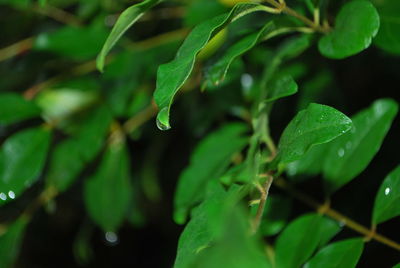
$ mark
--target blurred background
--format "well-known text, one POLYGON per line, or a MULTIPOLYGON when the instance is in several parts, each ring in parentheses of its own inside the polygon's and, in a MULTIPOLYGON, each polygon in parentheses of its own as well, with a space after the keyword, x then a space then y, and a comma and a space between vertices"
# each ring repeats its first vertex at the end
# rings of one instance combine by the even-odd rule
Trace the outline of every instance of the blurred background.
MULTIPOLYGON (((250 105, 246 94, 248 79, 257 80, 267 59, 281 39, 261 44, 234 63, 224 84, 204 92, 200 91, 201 69, 207 67, 208 61, 201 62, 187 85, 187 91, 176 99, 172 113, 173 129, 163 132, 157 129, 154 117, 156 111, 152 103, 156 72, 159 65, 172 59, 185 36, 193 26, 206 19, 230 9, 215 0, 169 1, 154 8, 127 32, 109 56, 105 72, 101 74, 95 69, 95 59, 120 12, 136 1, 124 0, 0 0, 0 94, 13 92, 36 104, 42 111, 40 116, 10 124, 0 124, 0 142, 21 130, 46 123, 54 127, 49 154, 54 152, 59 144, 72 136, 91 120, 99 107, 104 107, 114 129, 123 128, 127 135, 126 146, 129 154, 130 180, 132 187, 130 207, 120 228, 114 232, 105 232, 95 224, 86 211, 84 201, 84 183, 98 168, 104 147, 78 172, 77 176, 44 206, 31 206, 48 185, 52 159, 47 160, 41 177, 18 198, 0 207, 0 223, 12 222, 23 213, 28 213, 30 218, 22 240, 15 267, 108 267, 113 266, 130 267, 172 267, 175 256, 178 238, 183 228, 172 221, 173 194, 179 174, 189 161, 190 153, 198 141, 214 128, 226 122, 243 118, 250 105)), ((272 112, 271 129, 276 141, 285 126, 298 110, 313 102, 331 105, 349 116, 368 106, 377 98, 390 97, 400 102, 400 58, 373 46, 360 54, 344 60, 330 60, 322 57, 314 45, 294 61, 289 62, 283 67, 294 76, 299 86, 299 93, 277 103, 272 112)), ((333 196, 332 203, 335 209, 369 227, 374 197, 383 178, 399 163, 400 133, 400 119, 396 118, 378 154, 364 172, 333 196)), ((390 267, 400 261, 398 252, 384 245, 372 241, 367 243, 359 267, 390 267)), ((288 198, 291 212, 286 216, 285 222, 312 210, 283 191, 272 187, 271 193, 288 198)), ((295 186, 319 200, 323 200, 320 178, 314 177, 295 186)), ((380 224, 379 232, 396 241, 400 241, 399 218, 380 224)), ((259 14, 247 19, 242 25, 257 27, 270 18, 259 14)), ((345 227, 338 238, 358 235, 345 227)), ((223 46, 227 46, 235 39, 233 34, 228 36, 223 46)), ((291 1, 300 11, 304 8, 297 1, 291 1)), ((228 33, 244 29, 233 25, 228 33)), ((95 130, 89 134, 94 138, 102 135, 95 130)), ((335 9, 342 1, 335 1, 331 8, 335 9)))

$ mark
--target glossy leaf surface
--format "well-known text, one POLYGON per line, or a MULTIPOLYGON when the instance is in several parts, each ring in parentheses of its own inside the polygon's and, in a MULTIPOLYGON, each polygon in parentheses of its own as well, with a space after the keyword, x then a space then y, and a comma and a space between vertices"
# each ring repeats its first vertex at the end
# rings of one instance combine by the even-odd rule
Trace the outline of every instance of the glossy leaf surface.
POLYGON ((372 38, 377 34, 379 27, 379 17, 378 13, 374 7, 369 1, 363 0, 355 0, 347 3, 343 6, 336 17, 333 30, 321 38, 318 43, 319 51, 325 56, 330 58, 339 59, 345 58, 356 54, 369 47, 372 41, 372 38))
POLYGON ((170 62, 160 66, 157 73, 157 85, 154 94, 154 98, 156 103, 159 108, 159 112, 157 118, 157 125, 162 130, 166 130, 170 128, 169 115, 173 99, 175 95, 188 78, 193 68, 196 56, 202 48, 204 48, 207 43, 210 39, 213 33, 217 32, 228 23, 251 12, 262 10, 264 6, 257 4, 252 4, 239 4, 234 7, 230 13, 221 15, 206 21, 200 24, 194 28, 177 52, 175 59, 170 62))
POLYGON ((7 139, 2 145, 0 152, 0 205, 13 200, 19 196, 23 191, 34 183, 40 176, 45 163, 51 137, 51 132, 47 129, 40 127, 20 131, 7 139))
POLYGON ((324 177, 328 191, 331 193, 350 181, 364 170, 378 151, 391 125, 392 121, 396 115, 398 110, 398 106, 396 102, 390 99, 382 99, 374 102, 371 107, 364 110, 352 117, 353 127, 350 131, 341 137, 329 144, 329 151, 324 162, 324 177))
POLYGON ((285 129, 280 139, 277 159, 282 163, 289 163, 301 158, 312 146, 328 142, 350 130, 352 124, 349 118, 335 109, 328 106, 317 104, 310 104, 306 109, 299 112, 291 121, 285 129))
POLYGON ((373 223, 378 224, 395 217, 400 215, 400 166, 398 166, 385 178, 378 191, 375 201, 373 212, 373 223))
POLYGON ((285 268, 300 267, 313 253, 316 249, 331 239, 341 228, 336 224, 336 228, 332 228, 332 220, 328 219, 316 214, 307 214, 296 219, 289 224, 280 235, 276 243, 276 259, 277 267, 285 268), (303 242, 307 240, 307 244, 303 242))
POLYGON ((268 93, 269 93, 266 100, 268 102, 274 101, 279 99, 285 97, 292 95, 296 93, 298 89, 298 85, 290 75, 279 75, 275 77, 274 77, 270 83, 268 85, 268 93))
POLYGON ((304 268, 315 268, 319 267, 334 268, 342 268, 340 267, 352 268, 356 267, 358 261, 361 256, 364 246, 363 240, 359 238, 355 238, 353 239, 349 239, 333 243, 327 246, 322 249, 312 258, 304 265, 304 268))

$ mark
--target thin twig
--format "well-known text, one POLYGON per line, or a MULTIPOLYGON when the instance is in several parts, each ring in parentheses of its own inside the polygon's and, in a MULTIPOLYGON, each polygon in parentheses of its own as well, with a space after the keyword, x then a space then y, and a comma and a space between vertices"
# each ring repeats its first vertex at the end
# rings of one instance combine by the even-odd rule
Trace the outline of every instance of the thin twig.
POLYGON ((45 6, 41 6, 37 4, 34 4, 32 8, 33 11, 40 14, 51 18, 55 20, 68 25, 77 26, 83 26, 83 21, 74 15, 56 7, 46 4, 45 6))
POLYGON ((264 210, 265 205, 268 197, 269 190, 273 181, 273 177, 271 174, 267 174, 267 177, 262 188, 261 190, 260 188, 261 195, 259 204, 253 224, 253 233, 256 233, 260 225, 262 218, 264 210))
POLYGON ((328 216, 333 219, 345 225, 349 228, 365 236, 366 241, 373 239, 394 249, 400 251, 400 244, 380 234, 376 233, 375 227, 370 229, 357 222, 333 209, 329 207, 328 203, 321 204, 315 200, 311 197, 295 189, 288 183, 284 179, 280 178, 274 181, 275 185, 291 194, 294 197, 311 207, 315 209, 320 214, 328 216))
POLYGON ((4 48, 0 49, 0 62, 21 54, 31 49, 33 45, 34 41, 34 37, 31 37, 24 39, 4 48))

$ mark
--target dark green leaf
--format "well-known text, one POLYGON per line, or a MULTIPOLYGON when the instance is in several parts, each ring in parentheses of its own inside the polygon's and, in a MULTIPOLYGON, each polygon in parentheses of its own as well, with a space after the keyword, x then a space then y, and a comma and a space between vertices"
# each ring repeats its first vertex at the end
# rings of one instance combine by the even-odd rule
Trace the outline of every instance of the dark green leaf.
POLYGON ((212 35, 222 29, 226 24, 239 18, 240 17, 252 12, 263 10, 264 6, 259 4, 251 3, 246 4, 242 3, 235 6, 230 13, 221 15, 206 21, 195 27, 186 39, 178 51, 174 60, 166 64, 160 66, 157 73, 157 86, 154 94, 154 98, 159 108, 159 113, 157 117, 157 124, 160 129, 165 130, 170 128, 169 117, 170 109, 174 97, 180 88, 188 78, 193 68, 196 56, 201 49, 205 47, 212 35))
POLYGON ((26 225, 28 223, 26 218, 21 217, 17 220, 8 226, 6 232, 0 235, 0 267, 14 267, 13 264, 16 260, 23 237, 26 225))
POLYGON ((373 223, 378 224, 383 222, 392 218, 400 215, 400 166, 399 166, 391 172, 384 180, 379 189, 376 197, 373 212, 373 223))
POLYGON ((183 171, 179 179, 175 196, 175 212, 174 218, 177 223, 184 223, 189 209, 195 204, 201 201, 204 195, 204 188, 210 180, 217 180, 227 167, 234 153, 239 152, 246 144, 248 140, 243 134, 246 130, 246 126, 238 123, 233 123, 224 126, 203 139, 193 152, 189 166, 183 171))
POLYGON ((390 99, 382 99, 374 102, 371 107, 360 112, 352 117, 353 123, 353 128, 347 133, 330 144, 324 163, 324 178, 327 185, 327 190, 331 193, 350 181, 364 170, 378 151, 385 137, 398 110, 398 106, 396 102, 390 99))
POLYGON ((97 58, 96 64, 98 69, 102 72, 104 68, 105 59, 107 55, 112 48, 127 30, 148 10, 157 4, 164 0, 146 0, 142 2, 134 5, 130 7, 123 11, 114 26, 112 30, 104 44, 97 58))
POLYGON ((32 118, 40 115, 40 110, 35 104, 24 99, 21 95, 13 93, 2 93, 0 96, 0 108, 1 106, 0 115, 0 125, 6 125, 18 122, 23 120, 32 118))
POLYGON ((275 235, 281 231, 286 225, 290 215, 292 205, 290 199, 277 195, 269 195, 268 198, 263 216, 263 219, 261 223, 259 228, 260 232, 263 236, 270 236, 275 235))
POLYGON ((391 268, 400 268, 400 263, 396 265, 391 268))
POLYGON ((317 248, 325 243, 341 229, 337 224, 331 222, 333 221, 320 215, 314 214, 308 214, 298 218, 289 224, 278 238, 276 245, 276 259, 277 267, 284 268, 300 267, 313 253, 317 248), (331 227, 336 226, 336 229, 331 227))
POLYGON ((49 130, 42 127, 38 127, 21 131, 8 138, 2 145, 0 152, 0 205, 10 201, 17 197, 27 188, 39 178, 45 163, 51 137, 51 133, 49 130))
POLYGON ((93 160, 94 157, 98 154, 102 147, 109 129, 112 118, 106 108, 101 108, 88 115, 90 115, 85 121, 78 133, 72 137, 58 144, 51 156, 49 168, 46 178, 47 182, 48 183, 54 186, 60 191, 65 191, 73 182, 76 178, 78 174, 82 171, 86 164, 93 160))
POLYGON ((400 1, 396 0, 371 0, 378 10, 380 19, 380 28, 378 33, 374 41, 377 46, 391 53, 400 54, 400 1))
POLYGON ((379 17, 378 13, 372 4, 365 0, 354 0, 344 5, 337 16, 335 22, 334 29, 320 39, 318 44, 319 50, 323 55, 330 58, 339 59, 345 58, 358 53, 367 48, 368 48, 371 43, 373 37, 377 34, 379 27, 379 17))
POLYGON ((268 85, 268 95, 266 101, 269 102, 285 97, 295 94, 297 91, 298 87, 296 83, 290 75, 278 75, 272 79, 268 85))
POLYGON ((335 109, 328 106, 317 104, 311 104, 304 110, 300 111, 285 129, 280 139, 278 150, 278 155, 277 159, 282 163, 289 163, 301 158, 312 146, 328 142, 350 130, 352 124, 349 118, 335 109))
POLYGON ((41 33, 36 39, 33 49, 41 51, 49 51, 76 60, 90 59, 96 55, 100 49, 102 44, 106 38, 107 32, 103 26, 102 21, 97 21, 89 27, 83 27, 81 28, 69 26, 65 26, 52 33, 41 33))
POLYGON ((317 268, 321 267, 328 268, 340 268, 344 267, 348 268, 352 268, 356 267, 358 261, 361 255, 363 250, 364 244, 363 240, 359 238, 355 238, 353 239, 349 239, 333 243, 327 246, 322 249, 312 258, 304 265, 304 268, 317 268))
POLYGON ((275 25, 271 22, 265 25, 259 32, 251 34, 243 38, 236 43, 230 46, 218 60, 213 65, 206 69, 205 74, 205 78, 210 81, 211 84, 218 85, 224 79, 229 68, 231 64, 236 58, 250 50, 253 47, 263 38, 269 34, 276 29, 275 25))
POLYGON ((87 210, 92 219, 105 231, 116 231, 124 220, 131 198, 130 169, 129 157, 123 141, 117 140, 110 144, 104 155, 99 167, 94 176, 87 180, 85 186, 84 197, 87 210))

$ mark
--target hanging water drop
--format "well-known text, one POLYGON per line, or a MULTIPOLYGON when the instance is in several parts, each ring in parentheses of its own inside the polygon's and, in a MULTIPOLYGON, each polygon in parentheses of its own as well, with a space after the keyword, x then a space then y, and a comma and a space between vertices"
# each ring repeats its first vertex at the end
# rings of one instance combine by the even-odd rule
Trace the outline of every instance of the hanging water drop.
POLYGON ((7 197, 6 194, 2 192, 1 194, 0 192, 0 199, 4 201, 8 198, 7 197))
POLYGON ((117 234, 114 232, 106 232, 105 235, 105 239, 109 245, 113 246, 117 244, 119 239, 117 234))
POLYGON ((171 127, 169 123, 169 114, 168 109, 169 108, 165 107, 158 113, 156 121, 157 127, 161 130, 166 131, 164 130, 169 130, 171 127))
POLYGON ((14 199, 15 199, 15 193, 13 191, 9 191, 8 194, 9 198, 14 199))

